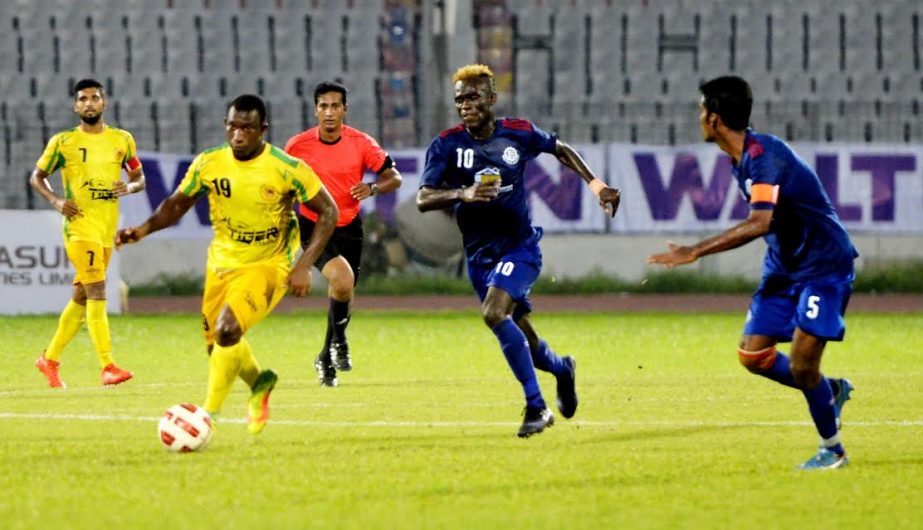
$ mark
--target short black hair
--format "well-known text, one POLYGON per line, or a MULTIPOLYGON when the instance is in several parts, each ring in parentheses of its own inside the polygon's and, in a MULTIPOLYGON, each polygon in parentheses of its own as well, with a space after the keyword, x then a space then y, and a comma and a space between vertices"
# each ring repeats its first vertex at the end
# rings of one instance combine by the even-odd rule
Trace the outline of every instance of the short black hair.
POLYGON ((86 78, 78 81, 74 86, 73 91, 73 95, 75 99, 76 99, 80 91, 87 89, 94 88, 99 89, 100 94, 105 97, 103 86, 100 82, 94 79, 90 78, 86 78))
POLYGON ((722 76, 700 84, 700 91, 703 96, 703 103, 707 111, 717 114, 728 128, 737 131, 745 130, 748 126, 753 102, 752 92, 748 83, 742 78, 735 76, 722 76))
POLYGON ((232 108, 240 112, 256 111, 259 117, 261 123, 267 123, 267 109, 265 103, 259 96, 251 94, 244 94, 238 96, 228 104, 227 110, 228 112, 232 108))
POLYGON ((347 103, 347 96, 348 90, 342 83, 334 81, 322 81, 315 86, 314 93, 314 99, 315 105, 317 104, 321 95, 331 92, 337 92, 341 94, 344 105, 347 103))

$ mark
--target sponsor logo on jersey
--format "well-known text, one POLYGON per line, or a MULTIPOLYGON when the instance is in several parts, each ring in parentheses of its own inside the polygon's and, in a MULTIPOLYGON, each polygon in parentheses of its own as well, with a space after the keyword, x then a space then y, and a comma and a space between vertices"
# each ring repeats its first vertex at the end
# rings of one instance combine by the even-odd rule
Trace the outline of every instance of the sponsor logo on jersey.
POLYGON ((499 181, 503 178, 498 168, 490 166, 483 169, 475 173, 475 182, 478 183, 482 182, 485 183, 489 183, 499 181))
POLYGON ((111 188, 97 187, 100 185, 95 185, 91 183, 89 189, 91 196, 91 200, 116 200, 117 198, 115 194, 111 188))
MULTIPOLYGON (((498 168, 492 167, 488 167, 478 171, 475 175, 475 183, 481 182, 488 183, 501 181, 502 177, 498 168)), ((511 191, 513 188, 513 184, 508 184, 499 188, 499 193, 505 193, 511 191)))
POLYGON ((230 239, 236 242, 247 244, 263 245, 275 243, 279 239, 280 231, 276 226, 265 230, 237 230, 229 227, 229 235, 230 239))

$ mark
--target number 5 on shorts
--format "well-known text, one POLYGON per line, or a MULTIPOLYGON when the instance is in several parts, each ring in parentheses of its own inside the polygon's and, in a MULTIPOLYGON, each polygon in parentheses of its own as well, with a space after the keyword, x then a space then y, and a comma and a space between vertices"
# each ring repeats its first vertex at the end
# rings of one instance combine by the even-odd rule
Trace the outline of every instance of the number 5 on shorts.
POLYGON ((815 319, 818 317, 820 309, 818 303, 821 297, 814 295, 808 297, 807 301, 807 305, 808 309, 805 314, 806 317, 810 319, 815 319))

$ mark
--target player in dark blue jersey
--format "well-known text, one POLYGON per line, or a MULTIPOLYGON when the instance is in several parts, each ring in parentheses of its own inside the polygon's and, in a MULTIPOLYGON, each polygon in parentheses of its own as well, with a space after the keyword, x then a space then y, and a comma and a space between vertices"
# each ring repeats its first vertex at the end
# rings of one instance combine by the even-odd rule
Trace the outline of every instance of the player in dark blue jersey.
POLYGON ((526 120, 506 118, 496 120, 492 108, 497 99, 492 71, 484 65, 467 65, 454 74, 454 102, 462 123, 441 133, 429 145, 417 203, 421 211, 454 207, 466 252, 469 277, 481 301, 484 321, 497 337, 508 364, 523 387, 526 400, 523 422, 517 436, 528 437, 553 424, 553 414, 547 408, 537 381, 535 368, 553 373, 557 380, 557 407, 565 419, 574 416, 578 402, 575 386, 575 360, 571 357, 559 357, 535 332, 528 317, 531 307, 528 295, 540 272, 542 259, 538 243, 542 235, 541 227, 533 227, 526 199, 524 180, 525 163, 543 152, 551 153, 580 176, 591 188, 608 214, 614 215, 620 202, 620 190, 610 188, 597 178, 574 149, 526 120))
POLYGON ((802 391, 821 439, 819 453, 798 467, 802 469, 833 469, 849 463, 838 433, 840 411, 853 388, 849 380, 827 378, 820 373, 821 357, 827 341, 842 341, 845 331, 844 315, 854 281, 854 260, 858 254, 814 171, 783 141, 771 135, 754 133, 748 126, 753 96, 746 81, 738 77, 727 76, 708 81, 701 86, 700 124, 705 141, 714 142, 733 159, 733 172, 743 195, 750 203, 750 214, 746 220, 722 233, 691 246, 669 245, 669 251, 651 256, 646 261, 671 267, 694 262, 699 257, 736 248, 763 235, 768 247, 764 262, 762 282, 752 299, 738 352, 740 361, 749 371, 802 391), (791 343, 790 358, 776 350, 777 342, 791 343))

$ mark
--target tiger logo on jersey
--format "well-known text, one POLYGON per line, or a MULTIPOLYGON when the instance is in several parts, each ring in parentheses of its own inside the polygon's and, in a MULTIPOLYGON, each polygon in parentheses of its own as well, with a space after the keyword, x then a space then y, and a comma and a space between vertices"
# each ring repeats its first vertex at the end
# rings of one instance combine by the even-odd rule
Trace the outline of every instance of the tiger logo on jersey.
POLYGON ((228 230, 228 236, 230 240, 238 243, 260 245, 274 244, 282 234, 278 227, 272 227, 260 230, 253 230, 246 226, 240 225, 228 219, 226 223, 228 230))
POLYGON ((117 147, 114 151, 114 160, 120 164, 123 160, 125 156, 125 151, 117 147))
POLYGON ((83 187, 88 187, 89 193, 90 191, 91 200, 100 200, 104 201, 113 200, 117 200, 116 194, 112 191, 111 186, 104 182, 99 180, 91 180, 84 181, 83 187))

